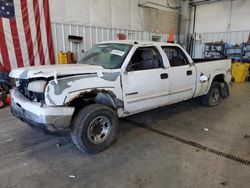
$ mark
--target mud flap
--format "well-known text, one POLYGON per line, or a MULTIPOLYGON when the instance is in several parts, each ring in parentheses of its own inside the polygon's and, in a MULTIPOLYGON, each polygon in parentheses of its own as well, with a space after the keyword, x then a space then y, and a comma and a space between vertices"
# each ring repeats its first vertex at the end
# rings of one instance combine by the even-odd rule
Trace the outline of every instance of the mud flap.
POLYGON ((221 95, 222 99, 224 99, 228 97, 229 97, 229 88, 228 83, 224 82, 222 87, 221 88, 221 95))

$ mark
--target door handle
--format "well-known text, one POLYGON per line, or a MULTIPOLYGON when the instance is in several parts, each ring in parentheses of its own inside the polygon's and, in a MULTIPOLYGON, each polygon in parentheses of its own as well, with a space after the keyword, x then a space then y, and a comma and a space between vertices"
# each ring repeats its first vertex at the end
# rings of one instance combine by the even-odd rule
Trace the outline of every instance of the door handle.
POLYGON ((192 70, 188 70, 187 73, 188 77, 190 75, 192 75, 192 70))
POLYGON ((134 92, 125 94, 127 96, 131 95, 135 95, 139 93, 137 92, 134 92))
POLYGON ((160 75, 161 79, 167 79, 168 78, 168 74, 166 73, 164 73, 160 75))

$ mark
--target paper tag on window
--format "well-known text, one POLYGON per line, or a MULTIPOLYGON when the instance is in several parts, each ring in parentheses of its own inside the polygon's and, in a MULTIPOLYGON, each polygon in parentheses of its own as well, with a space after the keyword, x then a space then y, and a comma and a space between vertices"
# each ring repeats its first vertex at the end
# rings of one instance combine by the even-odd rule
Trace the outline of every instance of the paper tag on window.
POLYGON ((115 49, 111 51, 111 54, 121 56, 123 56, 125 52, 119 50, 115 50, 115 49))

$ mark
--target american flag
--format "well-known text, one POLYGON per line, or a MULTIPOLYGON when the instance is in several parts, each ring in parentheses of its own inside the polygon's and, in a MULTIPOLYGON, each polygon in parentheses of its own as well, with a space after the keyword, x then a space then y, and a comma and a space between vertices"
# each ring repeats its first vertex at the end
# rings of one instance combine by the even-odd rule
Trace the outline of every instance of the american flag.
POLYGON ((49 0, 0 0, 0 71, 9 71, 14 68, 18 67, 40 65, 51 64, 55 64, 54 53, 52 41, 52 37, 50 21, 49 6, 49 0))

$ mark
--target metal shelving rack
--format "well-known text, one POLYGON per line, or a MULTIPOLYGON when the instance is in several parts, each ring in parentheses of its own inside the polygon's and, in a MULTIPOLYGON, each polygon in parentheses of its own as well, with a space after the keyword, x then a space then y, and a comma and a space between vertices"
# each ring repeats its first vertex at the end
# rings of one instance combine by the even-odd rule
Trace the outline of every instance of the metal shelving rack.
POLYGON ((250 43, 243 43, 242 48, 242 56, 244 57, 248 57, 246 58, 250 59, 250 43))
POLYGON ((226 56, 224 54, 225 50, 225 43, 223 42, 213 42, 215 43, 211 42, 213 43, 205 43, 204 59, 205 58, 222 58, 226 56))
POLYGON ((235 46, 227 46, 225 43, 221 42, 217 42, 213 43, 205 43, 204 58, 222 58, 227 57, 231 59, 242 61, 244 60, 245 61, 250 62, 250 43, 246 43, 244 42, 239 45, 235 46))
POLYGON ((225 54, 228 58, 235 59, 239 60, 242 59, 243 53, 242 48, 243 50, 242 46, 233 46, 231 47, 225 47, 225 54))

